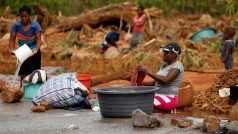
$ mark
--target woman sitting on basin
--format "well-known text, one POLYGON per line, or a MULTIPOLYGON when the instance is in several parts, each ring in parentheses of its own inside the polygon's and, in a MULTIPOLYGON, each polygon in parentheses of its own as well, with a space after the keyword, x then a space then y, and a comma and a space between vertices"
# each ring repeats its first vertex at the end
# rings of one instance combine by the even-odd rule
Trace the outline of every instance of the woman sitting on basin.
POLYGON ((143 85, 147 86, 151 86, 154 85, 159 88, 159 89, 155 95, 154 100, 154 107, 163 110, 170 110, 176 108, 178 105, 178 91, 182 78, 182 77, 184 70, 182 63, 178 60, 178 56, 179 56, 181 52, 181 48, 180 47, 177 43, 173 42, 171 43, 170 43, 165 46, 161 47, 162 48, 164 53, 163 56, 164 63, 161 66, 159 71, 155 74, 143 67, 139 67, 139 72, 145 73, 149 76, 155 80, 151 81, 143 81, 143 85))

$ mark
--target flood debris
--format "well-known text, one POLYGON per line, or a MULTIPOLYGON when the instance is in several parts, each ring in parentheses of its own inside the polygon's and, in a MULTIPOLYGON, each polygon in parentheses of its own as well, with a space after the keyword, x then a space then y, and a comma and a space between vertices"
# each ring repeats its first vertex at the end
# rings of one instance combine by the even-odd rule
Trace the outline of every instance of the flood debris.
POLYGON ((149 128, 160 127, 162 125, 160 121, 154 116, 150 115, 148 115, 141 110, 139 109, 135 109, 132 113, 132 118, 133 126, 136 127, 144 127, 149 128))
POLYGON ((189 110, 194 111, 198 110, 199 111, 214 113, 229 113, 233 105, 228 102, 230 101, 229 97, 223 97, 223 98, 219 96, 219 89, 225 88, 229 88, 237 83, 238 83, 238 75, 237 70, 232 71, 234 72, 225 72, 217 76, 216 79, 215 83, 209 88, 205 90, 201 91, 196 95, 195 94, 193 105, 191 108, 188 108, 189 110))

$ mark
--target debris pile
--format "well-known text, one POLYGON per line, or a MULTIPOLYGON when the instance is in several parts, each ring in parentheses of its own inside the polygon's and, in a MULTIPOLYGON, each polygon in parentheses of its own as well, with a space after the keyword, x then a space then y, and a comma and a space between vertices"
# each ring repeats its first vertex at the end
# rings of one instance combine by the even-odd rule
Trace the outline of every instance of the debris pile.
POLYGON ((205 90, 200 92, 194 97, 194 101, 193 106, 188 110, 194 111, 198 111, 216 113, 216 114, 221 113, 229 113, 233 105, 231 104, 229 104, 229 97, 221 98, 219 95, 219 89, 225 88, 229 88, 229 87, 234 85, 238 83, 238 71, 236 70, 232 71, 234 72, 225 72, 218 76, 217 77, 215 84, 211 87, 205 90))

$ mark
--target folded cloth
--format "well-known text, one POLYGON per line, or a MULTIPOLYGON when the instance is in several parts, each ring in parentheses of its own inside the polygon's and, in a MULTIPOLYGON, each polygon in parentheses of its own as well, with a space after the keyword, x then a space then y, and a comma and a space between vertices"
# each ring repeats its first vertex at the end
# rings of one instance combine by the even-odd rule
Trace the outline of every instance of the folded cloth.
POLYGON ((45 71, 43 70, 39 70, 40 69, 33 71, 33 72, 25 77, 22 81, 23 85, 26 85, 39 83, 43 83, 47 81, 47 75, 45 71))
POLYGON ((142 86, 143 84, 142 83, 146 75, 147 74, 145 74, 141 72, 139 72, 140 65, 139 67, 138 65, 135 69, 133 74, 131 78, 131 86, 142 86))

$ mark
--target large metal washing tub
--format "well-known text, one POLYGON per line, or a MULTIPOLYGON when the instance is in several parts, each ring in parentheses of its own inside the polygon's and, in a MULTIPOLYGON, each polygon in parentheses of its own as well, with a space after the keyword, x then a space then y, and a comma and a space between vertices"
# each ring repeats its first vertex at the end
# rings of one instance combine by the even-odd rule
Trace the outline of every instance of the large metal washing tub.
POLYGON ((155 92, 158 88, 151 86, 141 86, 137 87, 131 86, 127 86, 129 87, 118 87, 106 88, 94 89, 92 92, 97 93, 98 97, 101 115, 104 117, 131 117, 133 109, 140 109, 146 113, 151 115, 153 108, 153 103, 155 92))

